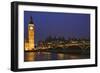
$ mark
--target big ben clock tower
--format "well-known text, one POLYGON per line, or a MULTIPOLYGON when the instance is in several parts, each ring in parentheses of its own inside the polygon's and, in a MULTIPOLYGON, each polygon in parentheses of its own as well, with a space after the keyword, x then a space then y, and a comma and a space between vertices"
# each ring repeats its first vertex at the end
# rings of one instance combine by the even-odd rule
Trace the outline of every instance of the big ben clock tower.
POLYGON ((33 50, 35 48, 34 37, 34 24, 32 20, 32 17, 30 17, 30 20, 28 26, 28 47, 29 45, 28 50, 33 50))

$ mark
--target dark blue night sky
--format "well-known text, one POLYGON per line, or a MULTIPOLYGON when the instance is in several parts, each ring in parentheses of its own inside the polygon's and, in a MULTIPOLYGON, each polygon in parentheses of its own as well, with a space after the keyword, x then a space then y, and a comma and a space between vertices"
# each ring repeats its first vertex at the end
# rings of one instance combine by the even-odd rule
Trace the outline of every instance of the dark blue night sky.
POLYGON ((28 27, 27 27, 29 22, 30 16, 32 16, 35 27, 35 40, 36 42, 40 40, 43 40, 49 36, 51 36, 62 37, 62 36, 67 39, 70 37, 71 39, 72 37, 79 38, 89 38, 90 36, 90 16, 89 14, 69 13, 57 13, 51 12, 53 13, 49 12, 38 12, 24 11, 24 32, 25 36, 24 34, 25 38, 27 34, 28 27))

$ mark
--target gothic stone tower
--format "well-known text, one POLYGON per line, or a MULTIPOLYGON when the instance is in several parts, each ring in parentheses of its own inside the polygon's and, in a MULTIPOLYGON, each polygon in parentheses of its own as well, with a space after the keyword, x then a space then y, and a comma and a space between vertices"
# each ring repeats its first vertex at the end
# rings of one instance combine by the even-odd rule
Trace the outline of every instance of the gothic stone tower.
POLYGON ((32 17, 30 17, 30 20, 28 26, 28 37, 26 41, 25 42, 25 50, 28 51, 33 50, 35 48, 34 39, 34 24, 32 20, 32 17))

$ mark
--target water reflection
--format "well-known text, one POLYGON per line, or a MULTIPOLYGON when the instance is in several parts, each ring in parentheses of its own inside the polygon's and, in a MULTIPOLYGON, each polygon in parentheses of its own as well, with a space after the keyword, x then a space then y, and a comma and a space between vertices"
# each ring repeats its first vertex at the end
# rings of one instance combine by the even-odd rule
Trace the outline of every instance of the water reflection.
POLYGON ((55 60, 63 60, 76 59, 83 59, 90 58, 90 55, 88 54, 73 54, 69 53, 71 54, 61 53, 57 53, 51 52, 53 53, 49 52, 25 52, 24 56, 24 60, 25 62, 32 61, 42 61, 55 60))
POLYGON ((36 53, 34 52, 35 53, 31 52, 27 52, 29 53, 25 53, 24 60, 27 61, 35 61, 36 53))

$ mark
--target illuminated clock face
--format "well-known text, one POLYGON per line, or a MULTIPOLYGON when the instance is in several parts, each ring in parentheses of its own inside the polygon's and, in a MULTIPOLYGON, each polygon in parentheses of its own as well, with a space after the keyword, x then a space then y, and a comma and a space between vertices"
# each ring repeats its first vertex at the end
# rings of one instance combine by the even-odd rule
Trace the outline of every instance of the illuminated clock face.
POLYGON ((30 27, 31 31, 33 28, 34 27, 30 27))

